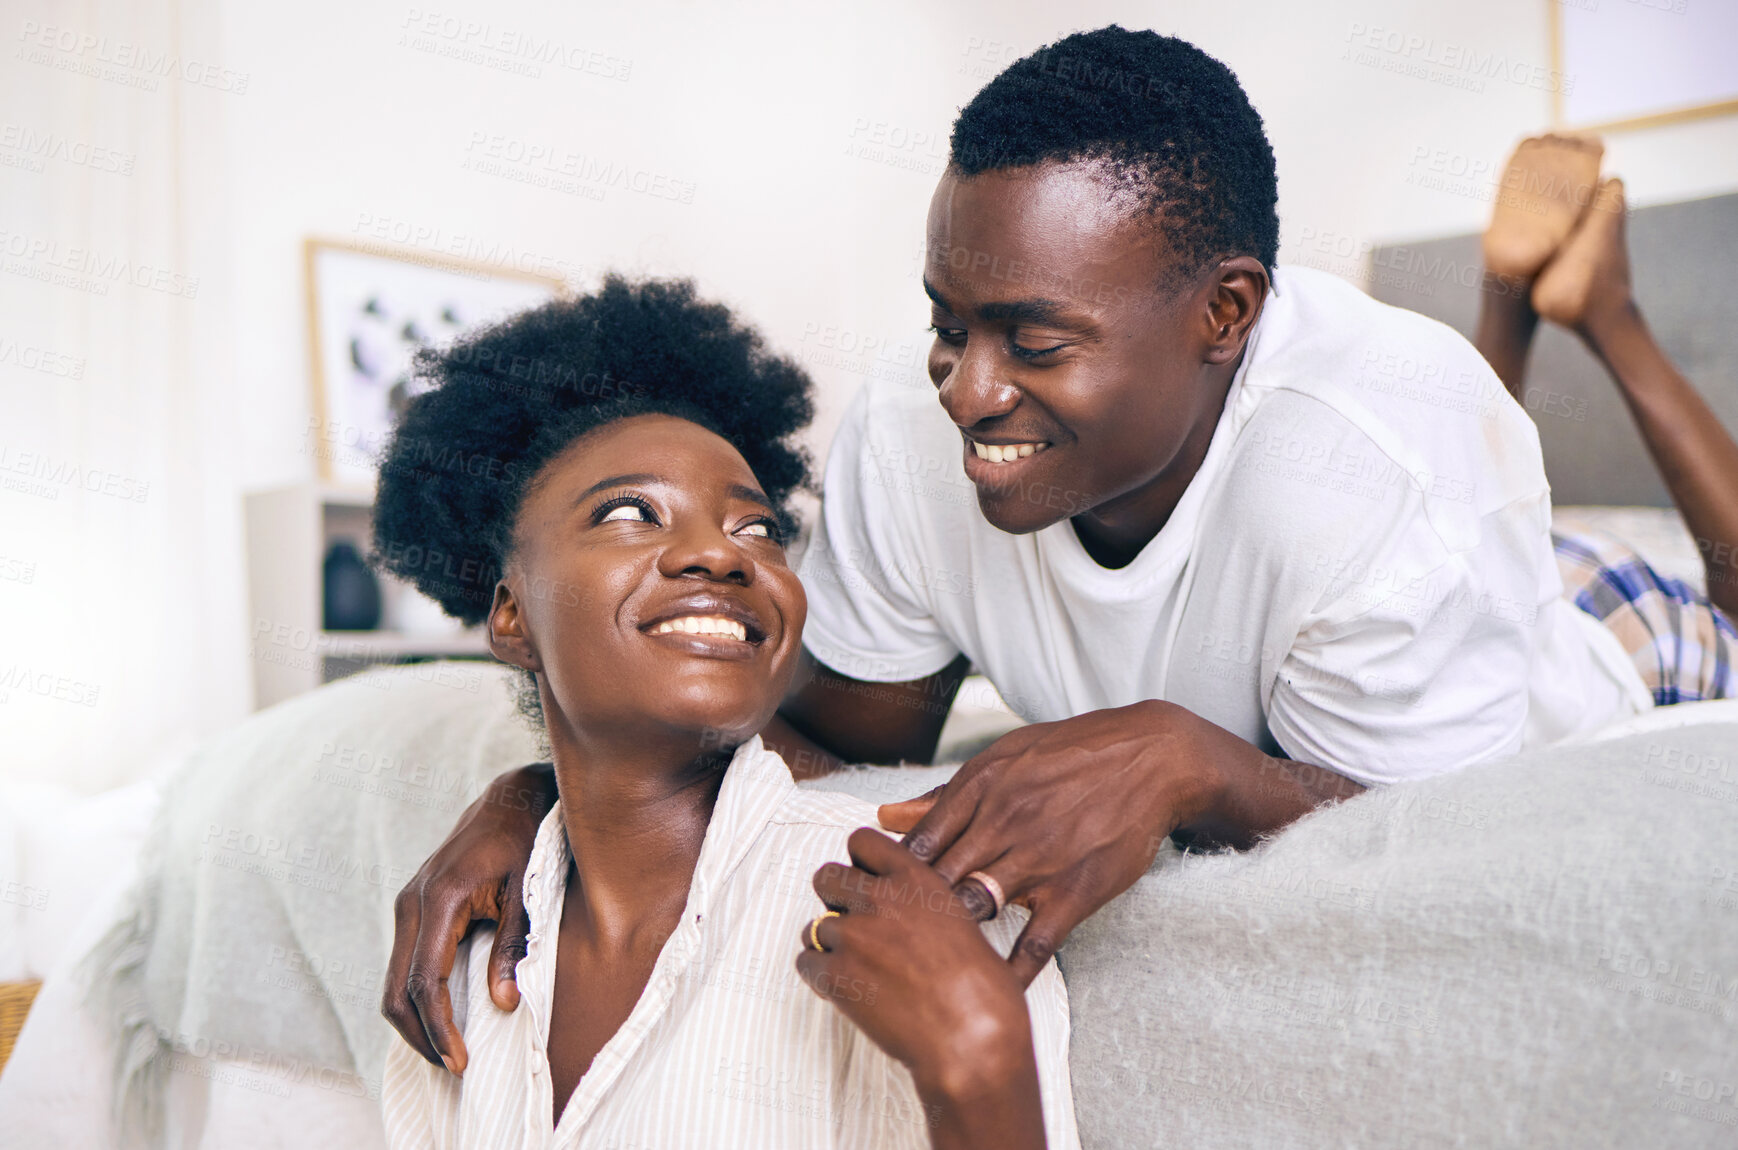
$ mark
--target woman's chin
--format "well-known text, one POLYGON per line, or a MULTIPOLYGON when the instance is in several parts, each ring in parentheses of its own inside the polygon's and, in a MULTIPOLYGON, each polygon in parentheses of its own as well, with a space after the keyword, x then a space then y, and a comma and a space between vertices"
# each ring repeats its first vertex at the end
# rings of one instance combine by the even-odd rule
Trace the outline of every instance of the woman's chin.
POLYGON ((677 708, 675 712, 666 716, 669 727, 693 733, 702 751, 732 749, 750 740, 762 730, 776 711, 776 703, 772 708, 756 707, 727 708, 713 707, 677 708))

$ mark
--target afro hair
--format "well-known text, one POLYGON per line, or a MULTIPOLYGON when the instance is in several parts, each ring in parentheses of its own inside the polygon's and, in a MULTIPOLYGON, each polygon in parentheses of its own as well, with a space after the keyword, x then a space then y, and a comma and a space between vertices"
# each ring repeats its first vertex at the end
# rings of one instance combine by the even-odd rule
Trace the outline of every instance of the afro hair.
POLYGON ((1190 278, 1220 258, 1253 254, 1272 272, 1279 242, 1275 159, 1260 118, 1230 69, 1184 40, 1111 26, 1066 37, 1009 65, 965 106, 952 127, 949 164, 963 176, 1052 162, 1097 162, 1161 224, 1183 276, 1190 278))
POLYGON ((699 299, 689 281, 633 281, 612 274, 595 293, 548 303, 462 339, 446 350, 424 350, 415 361, 417 378, 428 390, 412 399, 382 456, 374 520, 374 562, 406 579, 467 625, 487 617, 495 587, 511 555, 514 525, 527 491, 543 467, 583 434, 611 422, 639 414, 674 414, 714 431, 736 446, 789 527, 789 496, 810 483, 809 458, 791 440, 813 417, 812 382, 797 364, 767 352, 759 335, 720 304, 699 299))

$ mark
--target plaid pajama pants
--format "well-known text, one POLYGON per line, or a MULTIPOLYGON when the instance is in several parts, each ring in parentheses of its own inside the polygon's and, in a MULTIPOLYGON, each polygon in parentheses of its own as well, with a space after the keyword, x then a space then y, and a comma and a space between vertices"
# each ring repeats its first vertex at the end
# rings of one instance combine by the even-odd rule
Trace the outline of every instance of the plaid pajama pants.
POLYGON ((1632 547, 1605 533, 1579 532, 1552 536, 1566 598, 1610 628, 1628 653, 1659 706, 1700 700, 1738 697, 1738 626, 1698 591, 1679 580, 1658 574, 1632 547))

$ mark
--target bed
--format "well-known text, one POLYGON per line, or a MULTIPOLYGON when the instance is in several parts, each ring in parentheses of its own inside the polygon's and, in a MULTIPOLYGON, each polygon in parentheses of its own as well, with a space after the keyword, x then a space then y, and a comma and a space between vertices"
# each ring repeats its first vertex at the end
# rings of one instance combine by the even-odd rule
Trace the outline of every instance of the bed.
MULTIPOLYGON (((1248 854, 1203 856, 1164 851, 1147 877, 1078 933, 1061 957, 1073 1004, 1075 1091, 1086 1145, 1730 1146, 1738 1108, 1738 860, 1729 831, 1738 812, 1738 702, 1715 702, 1654 711, 1591 742, 1375 792, 1315 814, 1248 854)), ((141 1143, 183 1147, 382 1146, 375 1099, 391 1031, 376 1013, 396 892, 488 778, 533 754, 499 669, 478 680, 425 665, 359 675, 263 712, 206 744, 168 778, 102 803, 62 804, 56 816, 64 858, 86 857, 78 837, 105 839, 107 854, 53 889, 70 922, 14 1054, 0 1077, 0 1147, 121 1146, 119 1126, 153 1133, 141 1143)), ((880 802, 925 791, 949 770, 862 768, 824 782, 880 802)), ((1013 722, 980 687, 969 695, 948 738, 958 754, 1013 722)))

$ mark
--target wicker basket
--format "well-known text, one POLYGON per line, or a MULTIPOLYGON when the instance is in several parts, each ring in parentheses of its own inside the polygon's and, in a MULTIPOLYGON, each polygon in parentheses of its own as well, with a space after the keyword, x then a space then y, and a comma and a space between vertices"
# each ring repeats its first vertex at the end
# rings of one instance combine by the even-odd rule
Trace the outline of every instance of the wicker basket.
POLYGON ((0 982, 0 1068, 4 1067, 10 1056, 17 1037, 22 1028, 32 1003, 42 984, 38 981, 0 982))

